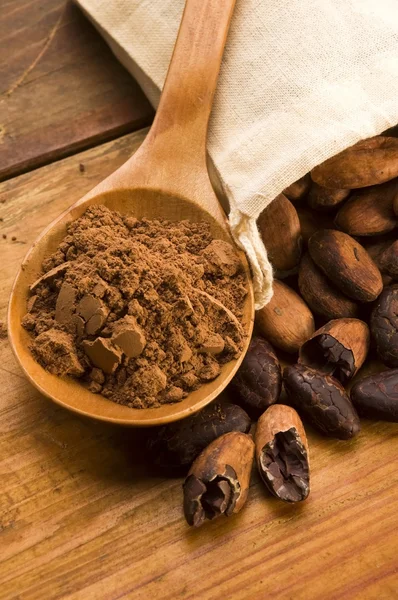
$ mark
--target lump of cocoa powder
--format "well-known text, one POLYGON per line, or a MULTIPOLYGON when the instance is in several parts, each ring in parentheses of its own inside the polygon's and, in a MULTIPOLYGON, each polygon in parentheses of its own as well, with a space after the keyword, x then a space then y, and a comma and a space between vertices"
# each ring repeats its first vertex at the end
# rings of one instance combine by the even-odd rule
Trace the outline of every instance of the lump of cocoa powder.
POLYGON ((112 211, 103 206, 92 206, 78 219, 69 225, 67 234, 54 254, 46 258, 43 264, 43 273, 32 285, 23 325, 32 335, 32 353, 44 368, 57 375, 78 377, 90 390, 116 402, 136 408, 156 407, 164 403, 178 402, 201 385, 214 379, 219 375, 223 364, 239 356, 243 346, 244 336, 240 319, 246 294, 245 277, 238 254, 229 242, 212 238, 209 224, 139 219, 112 211))
POLYGON ((50 329, 38 335, 33 346, 33 353, 38 362, 47 368, 51 373, 58 375, 68 375, 79 376, 83 374, 84 370, 83 366, 80 364, 76 349, 73 343, 73 339, 71 335, 62 331, 53 329, 50 329))
POLYGON ((222 240, 214 240, 202 251, 202 255, 205 256, 208 261, 208 270, 219 274, 223 274, 231 276, 235 275, 240 266, 240 261, 233 247, 228 243, 222 240))

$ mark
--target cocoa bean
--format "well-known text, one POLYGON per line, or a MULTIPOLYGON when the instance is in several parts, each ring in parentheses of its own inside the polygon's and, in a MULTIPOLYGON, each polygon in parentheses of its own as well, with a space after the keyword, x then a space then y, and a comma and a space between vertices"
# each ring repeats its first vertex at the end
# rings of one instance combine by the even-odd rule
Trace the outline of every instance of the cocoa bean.
POLYGON ((398 180, 394 179, 393 181, 359 190, 353 194, 347 202, 339 210, 335 218, 335 224, 337 228, 353 236, 371 236, 388 233, 397 227, 398 221, 394 213, 393 206, 394 199, 398 196, 398 180))
POLYGON ((396 422, 398 422, 398 369, 386 371, 366 377, 356 382, 351 391, 351 399, 360 416, 368 418, 396 422))
POLYGON ((340 439, 350 439, 360 432, 360 423, 357 413, 343 387, 335 378, 321 373, 303 365, 295 365, 285 368, 283 376, 283 380, 289 401, 296 409, 310 421, 313 426, 326 435, 340 439))
POLYGON ((386 365, 393 368, 398 367, 398 284, 393 285, 385 288, 376 303, 371 314, 370 327, 372 339, 375 345, 377 353, 381 361, 386 365))
POLYGON ((388 258, 386 262, 381 260, 383 253, 391 247, 394 243, 397 237, 394 232, 383 236, 379 236, 364 238, 362 241, 364 247, 383 275, 389 274, 384 270, 385 268, 389 269, 388 262, 388 258))
POLYGON ((248 350, 238 371, 230 385, 230 389, 234 395, 234 400, 244 408, 252 418, 257 419, 270 405, 275 403, 279 398, 281 392, 282 380, 281 367, 272 347, 268 342, 259 336, 255 336, 251 341, 248 350))
POLYGON ((227 516, 240 511, 246 501, 249 489, 250 478, 254 456, 254 444, 251 436, 238 432, 232 432, 219 437, 207 446, 194 462, 183 485, 184 497, 184 514, 188 524, 197 527, 203 524, 207 518, 211 520, 223 514, 227 516))
POLYGON ((311 336, 315 329, 314 320, 312 314, 307 306, 297 293, 285 284, 277 280, 274 280, 274 293, 270 303, 256 313, 256 322, 261 333, 272 345, 280 349, 289 353, 293 353, 297 352, 301 345, 311 336))
POLYGON ((251 420, 245 411, 240 407, 234 404, 216 402, 206 407, 201 411, 183 420, 154 429, 149 436, 147 442, 147 450, 153 463, 163 468, 176 468, 189 466, 205 447, 221 435, 232 431, 249 432, 251 425, 251 420))
POLYGON ((296 210, 291 202, 281 193, 262 212, 258 220, 258 225, 262 238, 267 249, 269 259, 275 269, 283 273, 290 271, 297 266, 300 259, 302 243, 301 238, 300 223, 296 210))
POLYGON ((361 188, 386 182, 398 176, 398 138, 377 136, 362 141, 341 152, 314 168, 311 172, 311 178, 318 184, 328 188, 350 189, 361 188))
POLYGON ((324 187, 313 182, 307 197, 307 203, 312 209, 319 210, 326 210, 333 209, 347 198, 350 193, 350 189, 333 189, 324 187))
POLYGON ((298 283, 301 295, 313 312, 329 319, 348 317, 356 317, 358 313, 358 305, 352 300, 340 292, 327 278, 310 257, 309 253, 306 253, 301 260, 299 268, 298 283))
POLYGON ((394 280, 398 279, 398 240, 397 240, 384 249, 379 256, 379 267, 382 273, 387 276, 394 280))
POLYGON ((393 278, 388 275, 384 274, 382 274, 382 276, 383 286, 386 287, 392 284, 393 282, 393 278))
POLYGON ((331 321, 322 327, 300 348, 299 357, 299 363, 310 367, 328 375, 332 375, 345 384, 355 375, 364 362, 368 353, 370 342, 370 332, 366 323, 358 319, 343 318, 331 321))
POLYGON ((268 408, 258 421, 255 438, 257 466, 261 477, 269 491, 278 498, 287 502, 296 502, 304 500, 308 497, 310 489, 310 478, 308 444, 303 425, 296 411, 288 406, 277 404, 268 408))
POLYGON ((294 204, 299 203, 307 194, 309 190, 311 183, 310 173, 308 173, 302 177, 298 180, 283 190, 283 194, 294 204))
POLYGON ((360 302, 369 302, 375 300, 381 292, 383 287, 381 275, 379 270, 364 248, 349 235, 339 231, 329 230, 319 230, 311 237, 308 244, 309 252, 313 260, 329 279, 345 294, 351 298, 360 302))

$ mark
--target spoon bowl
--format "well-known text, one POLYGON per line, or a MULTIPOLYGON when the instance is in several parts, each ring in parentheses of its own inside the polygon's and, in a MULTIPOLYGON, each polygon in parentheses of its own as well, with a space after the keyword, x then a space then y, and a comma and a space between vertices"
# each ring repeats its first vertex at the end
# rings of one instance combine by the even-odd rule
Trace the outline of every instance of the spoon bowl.
POLYGON ((220 376, 188 395, 183 401, 155 408, 133 409, 113 402, 84 388, 78 381, 71 378, 52 375, 35 361, 29 349, 31 337, 21 325, 26 309, 30 285, 40 276, 43 260, 52 254, 66 235, 68 224, 81 216, 91 204, 101 204, 113 210, 139 218, 200 221, 208 222, 213 237, 233 243, 225 216, 218 202, 210 182, 206 166, 206 136, 208 120, 224 44, 235 0, 226 0, 220 7, 210 0, 187 0, 179 34, 155 121, 146 139, 135 155, 120 168, 50 224, 33 245, 24 260, 17 275, 10 298, 8 318, 9 337, 13 351, 27 378, 41 393, 68 409, 91 418, 127 425, 143 426, 158 425, 177 420, 201 409, 219 395, 235 374, 246 352, 252 331, 254 316, 254 301, 249 269, 244 253, 240 253, 247 280, 248 293, 244 306, 242 324, 245 334, 244 349, 239 357, 222 366, 220 376), (201 40, 201 45, 193 44, 192 36, 201 40))

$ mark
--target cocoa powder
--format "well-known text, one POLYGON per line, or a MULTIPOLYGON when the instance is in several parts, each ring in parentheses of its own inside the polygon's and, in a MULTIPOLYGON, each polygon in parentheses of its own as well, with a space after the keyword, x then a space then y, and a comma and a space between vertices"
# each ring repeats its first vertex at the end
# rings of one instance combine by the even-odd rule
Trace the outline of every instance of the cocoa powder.
POLYGON ((191 391, 219 376, 221 366, 239 355, 243 346, 243 330, 239 320, 247 290, 240 260, 233 246, 225 241, 212 239, 208 223, 174 222, 133 218, 111 211, 103 206, 91 206, 82 217, 69 225, 67 235, 54 254, 43 262, 43 274, 32 286, 23 325, 34 337, 31 347, 34 357, 42 366, 55 375, 77 377, 95 393, 99 393, 113 401, 136 408, 155 407, 164 403, 181 401, 191 391))

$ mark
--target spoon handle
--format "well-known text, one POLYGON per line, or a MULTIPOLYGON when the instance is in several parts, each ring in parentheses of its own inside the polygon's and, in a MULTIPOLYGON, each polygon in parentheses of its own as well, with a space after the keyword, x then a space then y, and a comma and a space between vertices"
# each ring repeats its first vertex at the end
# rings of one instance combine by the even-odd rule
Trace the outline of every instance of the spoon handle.
POLYGON ((188 163, 202 161, 202 166, 206 165, 206 148, 207 128, 225 43, 235 3, 235 0, 187 0, 174 50, 155 119, 147 142, 163 148, 169 156, 173 154, 173 160, 188 163))
POLYGON ((136 153, 115 173, 117 181, 113 178, 112 186, 119 185, 159 189, 171 196, 183 196, 209 212, 225 227, 225 213, 219 204, 209 179, 206 161, 206 143, 208 122, 229 25, 236 0, 187 0, 176 43, 154 122, 144 142, 136 153))

